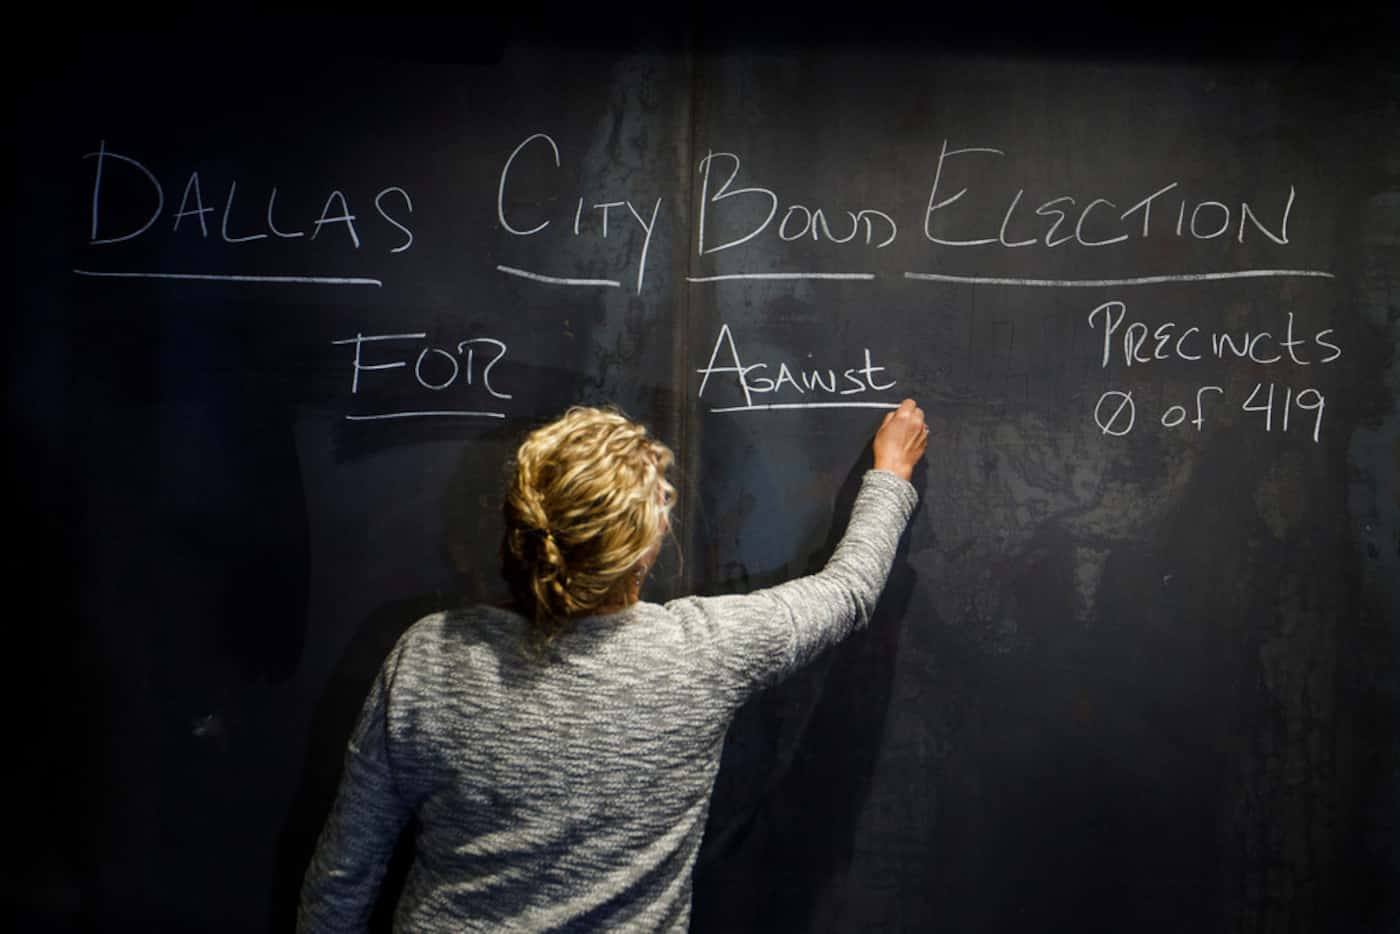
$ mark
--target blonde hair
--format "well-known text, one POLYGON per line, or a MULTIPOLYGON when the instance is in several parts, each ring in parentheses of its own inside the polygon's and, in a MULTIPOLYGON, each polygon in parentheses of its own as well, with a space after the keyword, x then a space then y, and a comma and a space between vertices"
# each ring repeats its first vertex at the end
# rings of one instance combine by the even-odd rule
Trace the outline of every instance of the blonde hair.
POLYGON ((520 446, 503 505, 505 530, 501 551, 503 572, 517 606, 530 621, 530 647, 539 651, 567 628, 569 620, 622 604, 632 578, 640 572, 667 532, 675 491, 665 476, 675 459, 668 446, 649 436, 646 428, 613 409, 573 407, 555 421, 531 432, 520 446))

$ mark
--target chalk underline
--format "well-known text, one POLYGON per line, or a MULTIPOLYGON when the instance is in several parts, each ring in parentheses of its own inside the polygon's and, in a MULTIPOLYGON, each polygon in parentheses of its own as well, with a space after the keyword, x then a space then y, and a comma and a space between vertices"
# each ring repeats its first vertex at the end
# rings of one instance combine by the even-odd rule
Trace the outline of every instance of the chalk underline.
POLYGON ((497 264, 496 269, 501 272, 527 279, 548 284, 579 286, 611 287, 618 288, 621 284, 619 280, 557 277, 545 275, 514 267, 497 264))
POLYGON ((739 406, 713 408, 708 411, 712 413, 727 413, 753 411, 818 408, 858 408, 897 409, 899 404, 893 403, 869 402, 812 402, 810 403, 788 403, 754 404, 739 406))
POLYGON ((382 280, 369 278, 283 275, 195 274, 191 273, 94 271, 74 268, 73 272, 78 275, 92 277, 221 281, 275 283, 323 284, 342 285, 370 285, 382 288, 382 280))
MULTIPOLYGON (((1088 287, 1129 286, 1185 282, 1212 281, 1236 279, 1301 277, 1306 278, 1335 278, 1334 274, 1320 270, 1296 269, 1251 269, 1209 273, 1188 273, 1105 279, 1044 279, 1020 277, 998 277, 909 272, 903 273, 903 277, 911 280, 956 283, 1040 287, 1088 287)), ((701 283, 734 280, 875 280, 877 275, 868 273, 816 273, 789 272, 785 273, 747 273, 706 276, 686 276, 686 282, 701 283)))
POLYGON ((364 415, 345 415, 346 420, 359 421, 441 416, 480 417, 502 419, 506 418, 506 413, 487 411, 451 410, 436 410, 432 411, 414 411, 394 412, 364 415))
POLYGON ((685 280, 692 283, 700 283, 730 280, 799 280, 803 279, 848 280, 872 280, 876 278, 875 274, 867 273, 828 273, 777 272, 773 273, 743 273, 693 277, 688 275, 685 280))
POLYGON ((967 276, 943 274, 906 272, 902 276, 911 280, 974 284, 988 284, 1039 287, 1091 287, 1144 285, 1165 283, 1277 277, 1335 278, 1334 274, 1319 270, 1293 269, 1252 269, 1210 273, 1191 273, 1107 279, 1049 279, 967 276))
MULTIPOLYGON (((917 281, 1038 287, 1109 287, 1254 278, 1335 278, 1334 274, 1320 270, 1292 269, 1256 269, 1209 273, 1194 273, 1103 279, 1045 279, 1014 277, 995 277, 909 272, 902 273, 904 278, 917 281)), ((87 277, 311 284, 382 286, 382 281, 375 278, 283 275, 204 274, 187 273, 95 271, 74 268, 75 274, 87 277)), ((690 283, 701 283, 732 280, 874 280, 877 276, 867 273, 743 273, 685 278, 690 283)), ((579 286, 620 287, 619 280, 553 277, 499 264, 498 271, 543 283, 579 286)))

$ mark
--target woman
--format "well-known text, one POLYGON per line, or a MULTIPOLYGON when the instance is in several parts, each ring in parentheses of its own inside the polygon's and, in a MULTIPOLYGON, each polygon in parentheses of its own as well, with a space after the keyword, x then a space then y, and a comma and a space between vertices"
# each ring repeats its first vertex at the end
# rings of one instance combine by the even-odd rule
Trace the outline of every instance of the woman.
POLYGON ((756 690, 787 675, 868 620, 917 497, 909 479, 928 442, 923 411, 907 399, 885 418, 874 440, 874 469, 866 473, 845 535, 822 572, 753 594, 676 600, 663 606, 639 602, 639 590, 666 533, 674 492, 665 475, 673 454, 642 427, 613 412, 579 407, 526 437, 505 502, 504 573, 516 599, 514 611, 487 607, 426 617, 408 630, 384 662, 350 741, 341 788, 304 882, 298 929, 341 933, 363 929, 397 835, 412 814, 418 817, 415 859, 395 914, 395 929, 416 932, 479 930, 684 930, 689 918, 691 880, 726 730, 735 712, 756 690))

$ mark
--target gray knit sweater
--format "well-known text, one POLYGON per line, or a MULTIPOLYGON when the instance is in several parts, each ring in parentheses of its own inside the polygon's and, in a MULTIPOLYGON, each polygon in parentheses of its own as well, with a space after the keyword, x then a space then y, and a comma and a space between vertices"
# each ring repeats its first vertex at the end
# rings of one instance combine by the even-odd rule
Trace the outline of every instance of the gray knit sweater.
POLYGON ((758 689, 790 673, 869 619, 916 501, 913 486, 889 472, 869 471, 864 479, 845 535, 822 572, 752 594, 676 600, 663 605, 640 603, 618 613, 578 620, 556 643, 550 661, 532 661, 521 653, 524 619, 507 611, 485 607, 427 617, 409 628, 385 661, 350 741, 340 791, 306 876, 299 915, 300 932, 363 931, 391 850, 411 814, 419 817, 415 857, 394 917, 396 931, 417 932, 528 930, 685 930, 689 918, 692 876, 726 731, 736 710, 758 689))

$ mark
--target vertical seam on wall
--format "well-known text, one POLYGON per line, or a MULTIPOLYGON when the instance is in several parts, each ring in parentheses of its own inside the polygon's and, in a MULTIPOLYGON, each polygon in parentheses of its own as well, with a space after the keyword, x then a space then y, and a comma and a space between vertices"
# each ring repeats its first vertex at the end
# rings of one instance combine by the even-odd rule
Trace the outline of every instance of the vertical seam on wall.
POLYGON ((686 277, 693 271, 695 232, 689 213, 694 203, 693 180, 694 149, 699 117, 700 87, 695 18, 694 13, 686 21, 683 42, 687 63, 688 89, 686 123, 688 130, 682 149, 683 160, 680 190, 685 200, 685 210, 677 213, 686 218, 685 261, 681 264, 676 284, 678 291, 676 336, 674 342, 676 357, 674 393, 679 461, 684 472, 681 478, 682 533, 679 540, 690 545, 682 550, 680 576, 682 593, 694 593, 696 578, 694 561, 700 546, 697 517, 700 498, 698 492, 699 445, 696 440, 699 435, 698 412, 692 412, 688 401, 691 310, 691 293, 686 277))

